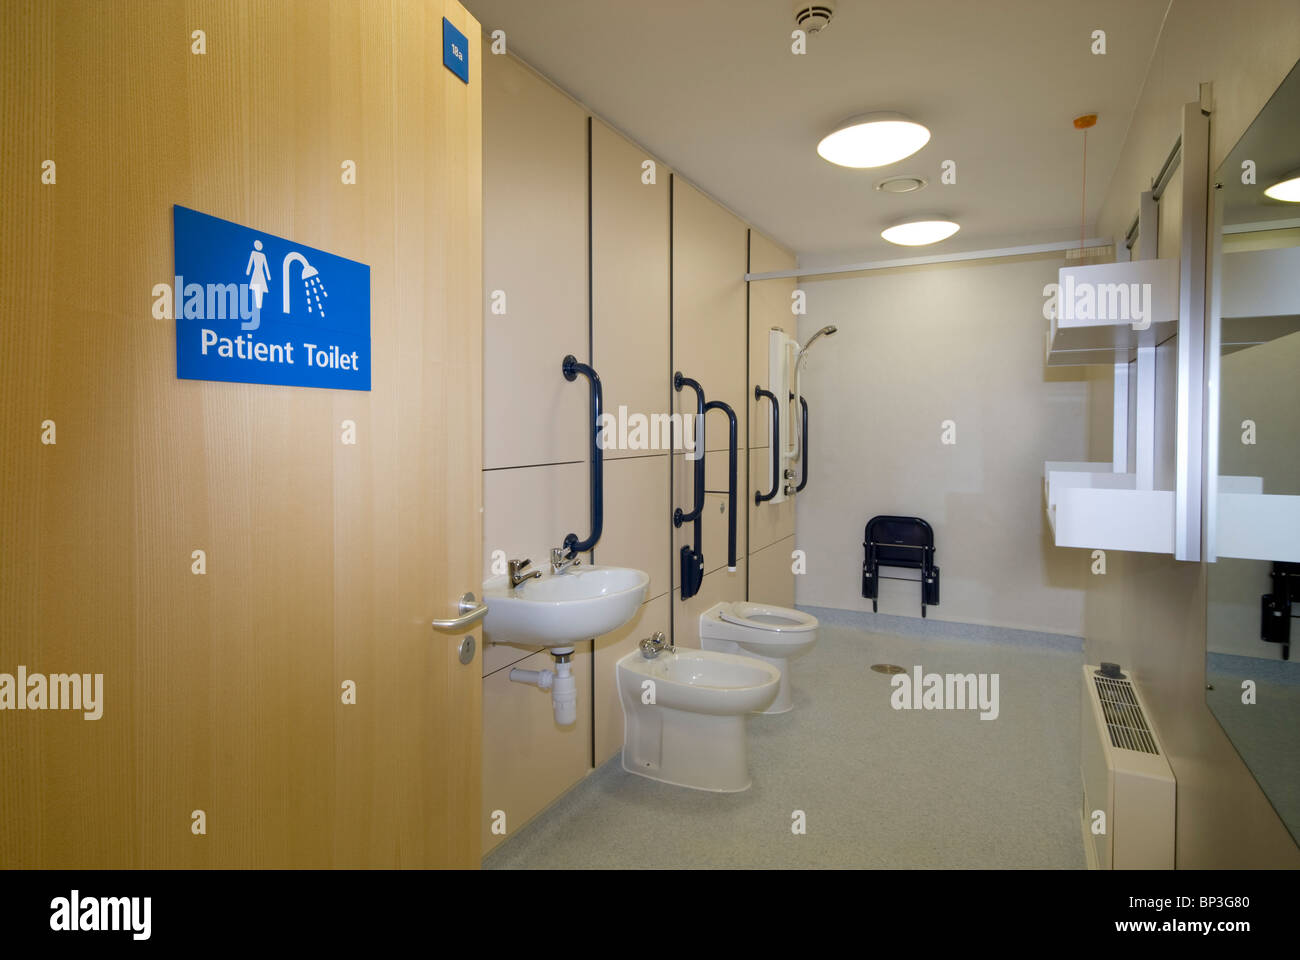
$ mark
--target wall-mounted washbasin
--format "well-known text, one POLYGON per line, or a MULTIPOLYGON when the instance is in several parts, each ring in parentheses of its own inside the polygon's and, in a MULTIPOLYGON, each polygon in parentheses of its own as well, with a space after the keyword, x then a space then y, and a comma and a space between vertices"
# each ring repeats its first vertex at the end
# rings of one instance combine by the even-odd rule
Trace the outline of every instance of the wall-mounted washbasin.
POLYGON ((629 568, 602 566, 570 567, 563 573, 528 580, 513 588, 507 576, 494 577, 484 583, 484 598, 489 610, 484 622, 484 633, 490 642, 553 647, 568 647, 579 641, 597 637, 623 626, 633 618, 644 599, 650 578, 646 572, 629 568))

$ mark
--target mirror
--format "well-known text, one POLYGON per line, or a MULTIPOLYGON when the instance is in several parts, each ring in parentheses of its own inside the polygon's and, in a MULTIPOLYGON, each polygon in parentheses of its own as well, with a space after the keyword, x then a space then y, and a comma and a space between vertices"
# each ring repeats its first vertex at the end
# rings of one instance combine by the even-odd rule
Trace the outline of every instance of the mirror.
POLYGON ((1215 240, 1213 249, 1208 407, 1207 548, 1207 703, 1293 836, 1300 842, 1300 661, 1300 529, 1300 68, 1297 64, 1215 174, 1215 240))

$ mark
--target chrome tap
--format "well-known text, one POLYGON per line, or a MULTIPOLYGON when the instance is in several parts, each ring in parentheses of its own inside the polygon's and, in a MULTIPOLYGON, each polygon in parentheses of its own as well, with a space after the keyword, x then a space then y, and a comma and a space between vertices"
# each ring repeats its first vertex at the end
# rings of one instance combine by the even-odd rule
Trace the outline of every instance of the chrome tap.
POLYGON ((565 548, 561 547, 551 548, 551 566, 553 574, 558 574, 572 566, 579 566, 582 560, 577 556, 570 558, 566 558, 565 553, 565 548))
POLYGON ((530 559, 524 559, 522 560, 512 560, 508 561, 508 566, 510 582, 512 587, 518 587, 521 583, 533 578, 540 578, 542 575, 541 571, 536 570, 526 573, 521 572, 532 563, 530 559))
POLYGON ((675 654, 675 644, 670 640, 666 640, 664 633, 660 631, 647 638, 640 640, 639 645, 642 656, 646 659, 654 659, 665 649, 670 653, 675 654))

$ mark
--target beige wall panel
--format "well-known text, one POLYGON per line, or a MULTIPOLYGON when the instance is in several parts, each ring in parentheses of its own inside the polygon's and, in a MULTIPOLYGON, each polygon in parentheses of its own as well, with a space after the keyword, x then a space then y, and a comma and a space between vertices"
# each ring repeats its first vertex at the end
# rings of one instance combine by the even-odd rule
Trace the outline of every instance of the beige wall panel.
POLYGON ((751 554, 749 560, 749 599, 753 602, 771 604, 793 608, 795 576, 792 570, 792 552, 795 547, 793 535, 751 554))
MULTIPOLYGON (((745 396, 747 372, 746 334, 746 299, 747 225, 678 177, 674 180, 673 311, 673 369, 701 383, 707 400, 726 401, 737 414, 741 446, 746 443, 746 416, 751 401, 745 396)), ((710 450, 726 448, 727 436, 722 417, 710 413, 706 444, 710 450)), ((687 387, 674 395, 677 412, 695 414, 695 393, 687 387)))
MULTIPOLYGON (((702 547, 706 574, 727 567, 729 501, 726 493, 706 493, 703 511, 702 547)), ((672 457, 675 462, 673 507, 689 511, 693 504, 693 476, 694 462, 678 454, 672 457)), ((742 447, 738 452, 737 486, 737 561, 742 560, 746 554, 747 534, 743 504, 746 493, 746 477, 745 472, 746 452, 742 447)), ((723 451, 711 451, 705 455, 705 491, 726 491, 728 479, 728 454, 723 451)), ((670 509, 667 527, 673 531, 672 570, 674 588, 680 586, 680 550, 682 546, 693 545, 693 523, 687 523, 678 528, 672 528, 670 509)), ((722 417, 715 412, 709 417, 722 421, 722 417)))
POLYGON ((710 607, 722 601, 746 599, 747 579, 747 561, 739 559, 737 570, 731 573, 724 568, 706 575, 697 594, 685 601, 681 600, 680 589, 675 589, 673 595, 673 634, 675 645, 699 648, 699 616, 710 607))
POLYGON ((617 689, 615 665, 624 655, 637 649, 639 641, 658 632, 671 637, 670 595, 664 594, 643 604, 637 616, 620 630, 596 639, 595 645, 595 694, 594 701, 595 745, 595 761, 598 766, 621 751, 624 737, 624 717, 617 689))
POLYGON ((479 838, 463 824, 478 811, 479 753, 480 690, 476 667, 457 664, 454 639, 433 635, 427 624, 477 580, 480 433, 480 27, 453 2, 342 5, 109 2, 2 5, 0 75, 6 129, 0 160, 0 260, 18 281, 0 284, 0 502, 0 664, 105 673, 104 719, 34 713, 0 724, 0 864, 43 867, 476 866, 479 838), (374 391, 361 393, 176 380, 174 323, 151 318, 152 287, 173 275, 171 204, 177 202, 370 264, 374 391), (440 21, 444 13, 470 38, 471 82, 467 88, 441 67, 440 21), (44 187, 32 173, 47 156, 58 163, 58 184, 44 187), (190 55, 188 37, 197 22, 208 31, 208 54, 190 55), (337 434, 342 418, 357 421, 358 444, 344 448, 337 434), (58 445, 38 443, 42 418, 57 420, 58 445), (207 811, 208 835, 190 834, 190 811, 207 811), (207 550, 207 575, 189 573, 193 549, 207 550), (358 162, 357 185, 340 183, 341 160, 358 162), (357 682, 357 705, 340 704, 341 681, 357 682))
MULTIPOLYGON (((576 723, 565 727, 555 724, 551 694, 535 686, 511 681, 508 669, 499 671, 483 679, 482 845, 485 854, 509 836, 519 831, 529 820, 552 803, 590 770, 592 715, 590 704, 592 656, 590 640, 576 645, 572 665, 579 697, 576 723), (495 810, 505 811, 507 836, 491 834, 492 817, 495 810)), ((514 666, 529 670, 554 669, 554 662, 548 651, 541 651, 514 666)))
POLYGON ((484 467, 493 468, 584 460, 588 455, 590 428, 586 379, 567 382, 560 371, 566 353, 588 360, 587 171, 586 112, 510 55, 488 56, 484 65, 485 234, 484 265, 484 467), (507 314, 493 314, 492 291, 505 291, 507 314))
MULTIPOLYGON (((642 183, 642 165, 650 156, 595 119, 592 123, 592 201, 593 365, 603 380, 605 408, 614 417, 624 405, 628 415, 666 413, 670 411, 669 332, 669 172, 658 164, 654 184, 642 183)), ((606 459, 644 455, 647 451, 611 447, 605 450, 606 459)))
POLYGON ((671 508, 669 502, 669 456, 665 454, 605 461, 604 532, 593 551, 595 562, 604 565, 625 566, 645 571, 651 576, 646 598, 651 599, 671 590, 671 508))

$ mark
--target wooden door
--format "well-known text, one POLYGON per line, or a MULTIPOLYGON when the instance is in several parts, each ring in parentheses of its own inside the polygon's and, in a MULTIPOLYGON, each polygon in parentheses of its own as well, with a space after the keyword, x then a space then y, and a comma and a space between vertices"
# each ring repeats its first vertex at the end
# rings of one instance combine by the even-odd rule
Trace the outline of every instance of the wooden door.
POLYGON ((103 674, 102 717, 62 710, 0 710, 0 867, 170 867, 477 866, 479 858, 480 667, 458 662, 457 639, 431 630, 480 579, 481 357, 481 27, 453 0, 276 1, 17 0, 0 6, 0 674, 103 674), (154 318, 154 285, 172 281, 172 205, 176 203, 370 265, 373 388, 370 392, 177 380, 174 321, 154 318), (469 84, 442 66, 444 15, 468 38, 469 84))

